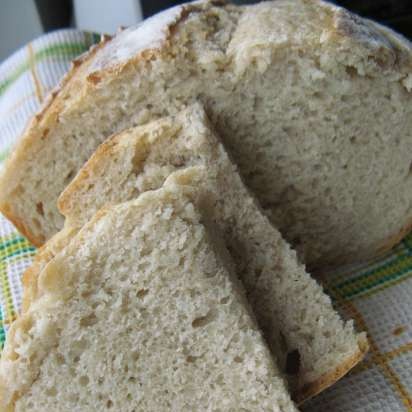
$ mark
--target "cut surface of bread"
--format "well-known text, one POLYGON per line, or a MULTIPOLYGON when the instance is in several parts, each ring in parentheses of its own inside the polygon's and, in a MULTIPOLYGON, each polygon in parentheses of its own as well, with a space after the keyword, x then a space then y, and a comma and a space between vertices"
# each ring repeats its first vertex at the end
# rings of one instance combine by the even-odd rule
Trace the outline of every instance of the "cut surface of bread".
MULTIPOLYGON (((64 246, 62 239, 84 224, 100 207, 129 200, 148 190, 160 188, 166 179, 165 185, 176 184, 188 187, 188 195, 220 228, 231 254, 235 261, 238 273, 246 289, 248 298, 266 338, 282 369, 288 376, 295 399, 302 400, 313 395, 333 383, 360 361, 367 347, 364 334, 356 335, 351 322, 345 323, 334 310, 328 297, 298 262, 295 254, 262 212, 256 202, 243 183, 239 174, 212 129, 200 105, 195 104, 174 117, 160 119, 147 125, 127 130, 113 137, 100 146, 59 199, 59 206, 66 219, 65 229, 47 244, 41 258, 46 265, 49 252, 64 246), (208 191, 208 199, 200 199, 197 188, 208 191)), ((24 300, 30 303, 34 289, 28 287, 24 300)), ((36 283, 36 277, 30 274, 31 282, 36 283)))
POLYGON ((12 325, 0 363, 0 386, 3 411, 156 411, 254 411, 293 412, 297 411, 289 397, 284 382, 258 329, 240 283, 233 270, 233 265, 216 229, 176 187, 147 193, 137 200, 100 211, 42 271, 39 282, 42 293, 25 314, 12 325))
POLYGON ((137 28, 128 29, 96 49, 75 66, 61 90, 29 126, 6 167, 0 182, 0 209, 38 246, 63 227, 63 219, 55 206, 58 196, 99 144, 114 132, 178 111, 195 100, 201 100, 247 182, 274 223, 302 255, 309 266, 317 267, 368 258, 390 248, 409 228, 412 218, 412 184, 410 148, 412 138, 411 43, 386 28, 353 15, 341 8, 317 0, 276 0, 249 6, 236 6, 214 2, 198 2, 175 8, 149 20, 137 28))

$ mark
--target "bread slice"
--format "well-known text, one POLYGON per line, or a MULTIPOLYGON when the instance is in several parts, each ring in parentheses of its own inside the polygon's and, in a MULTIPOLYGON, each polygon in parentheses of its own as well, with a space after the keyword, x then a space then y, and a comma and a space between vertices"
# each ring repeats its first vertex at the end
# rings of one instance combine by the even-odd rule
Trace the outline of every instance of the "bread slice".
POLYGON ((99 144, 114 132, 176 112, 195 100, 200 99, 244 176, 275 224, 313 268, 374 256, 389 248, 408 231, 412 220, 412 184, 409 149, 412 142, 411 43, 386 28, 356 16, 339 7, 316 0, 276 0, 249 6, 235 6, 218 2, 196 2, 172 9, 146 21, 143 25, 123 31, 112 41, 107 40, 76 64, 61 89, 29 126, 6 167, 0 182, 0 208, 33 243, 41 245, 64 225, 56 206, 58 196, 99 144))
POLYGON ((170 187, 159 191, 146 193, 137 200, 100 211, 44 269, 38 282, 43 294, 11 328, 0 363, 0 386, 3 411, 99 411, 103 410, 130 411, 252 411, 295 412, 295 408, 254 320, 228 254, 215 228, 177 188, 170 187))
MULTIPOLYGON (((317 393, 337 380, 361 359, 367 347, 365 335, 354 333, 352 322, 344 323, 333 309, 329 298, 298 262, 295 254, 268 220, 244 185, 235 167, 210 127, 204 112, 199 105, 194 105, 175 116, 158 120, 145 126, 127 130, 113 137, 101 145, 60 197, 59 206, 66 219, 65 229, 54 240, 49 242, 39 259, 43 259, 43 266, 47 261, 47 253, 53 253, 65 244, 61 239, 75 232, 73 228, 79 228, 101 207, 131 199, 148 190, 159 188, 167 178, 166 186, 172 183, 207 190, 209 194, 206 200, 197 200, 199 190, 193 189, 190 196, 219 226, 247 291, 247 295, 271 349, 276 356, 282 369, 288 376, 295 399, 300 401, 317 393)), ((24 300, 29 303, 36 294, 35 287, 26 289, 24 300)), ((36 279, 31 272, 29 282, 36 284, 36 279)))

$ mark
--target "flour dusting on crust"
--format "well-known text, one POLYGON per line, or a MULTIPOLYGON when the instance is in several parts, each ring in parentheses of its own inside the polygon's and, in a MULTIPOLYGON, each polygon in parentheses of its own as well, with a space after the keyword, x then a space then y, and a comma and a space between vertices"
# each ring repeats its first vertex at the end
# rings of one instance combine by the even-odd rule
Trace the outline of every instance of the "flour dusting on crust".
POLYGON ((131 57, 146 49, 155 49, 160 47, 167 37, 169 27, 178 21, 183 11, 183 6, 179 5, 166 10, 147 19, 140 23, 125 30, 120 33, 104 48, 97 53, 93 63, 89 69, 89 73, 99 71, 126 61, 131 57))

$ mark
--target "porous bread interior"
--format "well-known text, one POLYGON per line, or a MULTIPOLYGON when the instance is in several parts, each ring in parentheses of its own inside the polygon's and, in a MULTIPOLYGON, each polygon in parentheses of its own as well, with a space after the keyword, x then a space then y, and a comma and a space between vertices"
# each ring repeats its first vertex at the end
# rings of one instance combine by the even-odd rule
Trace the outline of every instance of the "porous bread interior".
POLYGON ((215 229, 208 222, 206 228, 201 222, 206 221, 178 189, 168 189, 142 195, 139 199, 99 213, 48 265, 42 273, 38 284, 44 293, 12 327, 1 362, 0 375, 3 403, 15 399, 14 411, 70 411, 74 410, 175 411, 209 410, 214 411, 255 411, 292 412, 296 410, 253 318, 240 284, 233 272, 233 265, 215 229))
MULTIPOLYGON (((113 204, 132 199, 145 191, 160 188, 167 178, 166 187, 172 182, 194 188, 190 195, 195 202, 199 188, 208 192, 207 201, 198 200, 205 214, 209 209, 212 220, 218 224, 237 267, 237 271, 246 289, 248 298, 271 349, 285 373, 288 354, 298 349, 300 356, 299 373, 295 372, 288 375, 292 392, 298 393, 300 389, 319 380, 344 364, 346 360, 358 354, 358 361, 362 358, 364 334, 357 335, 354 331, 352 322, 343 322, 332 306, 330 300, 321 287, 305 270, 304 266, 298 263, 295 253, 267 219, 243 183, 235 165, 230 160, 221 143, 213 132, 201 106, 196 104, 173 117, 160 119, 147 125, 127 130, 113 137, 101 145, 60 197, 59 206, 68 227, 80 227, 98 210, 108 204, 113 204)), ((315 393, 328 386, 341 376, 335 376, 318 387, 313 385, 312 389, 315 393)), ((345 371, 350 369, 357 362, 352 362, 345 371)))
POLYGON ((217 6, 202 4, 187 6, 187 12, 174 27, 161 50, 143 54, 118 69, 97 72, 87 78, 89 62, 85 62, 80 72, 46 113, 41 122, 29 131, 32 136, 2 179, 2 209, 18 223, 25 223, 34 239, 48 238, 63 226, 63 220, 55 206, 57 197, 98 145, 113 132, 175 112, 196 99, 200 99, 248 183, 285 237, 304 254, 306 263, 317 266, 373 256, 411 220, 412 175, 409 148, 412 137, 412 115, 410 46, 380 26, 353 16, 339 8, 316 1, 279 0, 247 7, 217 6))

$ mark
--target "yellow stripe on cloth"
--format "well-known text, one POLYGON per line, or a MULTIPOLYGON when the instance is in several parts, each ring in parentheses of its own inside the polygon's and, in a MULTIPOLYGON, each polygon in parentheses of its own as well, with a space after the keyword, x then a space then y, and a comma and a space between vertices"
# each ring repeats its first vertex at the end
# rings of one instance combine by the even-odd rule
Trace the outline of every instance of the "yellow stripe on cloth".
POLYGON ((39 103, 42 103, 44 98, 43 87, 41 83, 40 79, 37 73, 35 57, 35 54, 33 48, 32 43, 29 43, 27 47, 28 52, 30 72, 32 76, 35 89, 35 93, 39 103))
POLYGON ((355 320, 360 330, 367 332, 370 349, 370 354, 373 364, 378 366, 386 378, 391 384, 398 394, 407 411, 412 412, 412 397, 409 392, 402 383, 399 377, 393 369, 388 363, 388 359, 380 352, 374 338, 370 332, 367 323, 362 315, 353 302, 343 299, 337 290, 332 285, 329 289, 335 299, 347 312, 351 318, 355 320))

